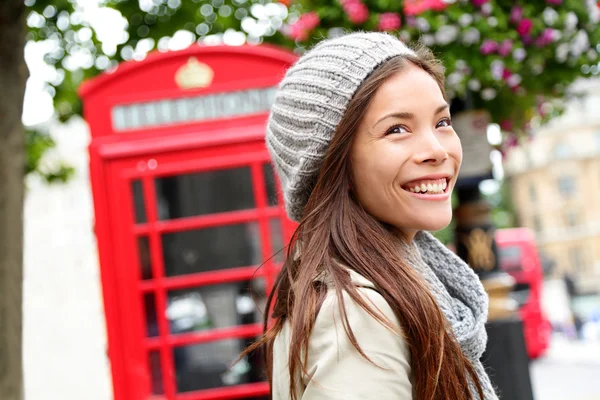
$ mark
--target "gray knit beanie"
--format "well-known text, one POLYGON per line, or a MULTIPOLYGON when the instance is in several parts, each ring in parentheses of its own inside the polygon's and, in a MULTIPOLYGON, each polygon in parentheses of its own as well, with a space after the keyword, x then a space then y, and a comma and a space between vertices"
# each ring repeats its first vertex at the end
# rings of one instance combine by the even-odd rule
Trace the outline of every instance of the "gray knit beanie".
POLYGON ((305 206, 316 182, 321 165, 335 131, 342 118, 351 99, 361 84, 375 68, 394 56, 415 54, 398 39, 388 34, 373 32, 358 32, 322 41, 304 55, 288 70, 277 91, 267 124, 266 143, 282 186, 288 216, 295 221, 300 221, 305 206))

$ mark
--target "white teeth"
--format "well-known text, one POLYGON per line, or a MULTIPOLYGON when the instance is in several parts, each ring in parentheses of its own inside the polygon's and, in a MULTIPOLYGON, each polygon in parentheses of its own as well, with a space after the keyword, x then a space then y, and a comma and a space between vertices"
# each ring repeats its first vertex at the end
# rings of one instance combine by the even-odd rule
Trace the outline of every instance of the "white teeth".
POLYGON ((412 187, 405 189, 413 193, 421 193, 440 194, 444 193, 448 186, 448 182, 446 178, 444 178, 436 182, 430 183, 425 184, 425 183, 412 187))

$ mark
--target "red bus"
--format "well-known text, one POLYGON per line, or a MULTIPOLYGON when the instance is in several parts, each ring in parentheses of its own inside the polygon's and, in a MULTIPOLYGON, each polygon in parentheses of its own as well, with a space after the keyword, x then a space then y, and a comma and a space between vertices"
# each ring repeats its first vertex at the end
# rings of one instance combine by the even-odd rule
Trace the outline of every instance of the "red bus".
POLYGON ((541 302, 543 286, 543 272, 540 258, 533 232, 526 228, 497 229, 495 236, 499 257, 500 269, 510 274, 515 280, 516 284, 512 296, 518 302, 520 315, 523 321, 525 342, 528 354, 531 359, 535 359, 543 355, 550 345, 551 331, 551 325, 542 308, 541 302))

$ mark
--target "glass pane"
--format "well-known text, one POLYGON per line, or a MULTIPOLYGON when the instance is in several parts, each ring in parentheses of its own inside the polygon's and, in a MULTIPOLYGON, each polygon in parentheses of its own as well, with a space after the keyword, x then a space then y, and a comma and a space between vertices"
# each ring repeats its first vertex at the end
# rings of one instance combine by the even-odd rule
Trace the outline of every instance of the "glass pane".
POLYGON ((148 103, 144 105, 143 106, 143 113, 145 117, 148 126, 156 125, 157 123, 156 103, 148 103))
POLYGON ((113 127, 115 130, 121 130, 126 129, 125 111, 123 107, 116 107, 111 110, 112 111, 112 115, 113 127))
POLYGON ((146 322, 146 335, 149 337, 155 337, 159 336, 159 331, 158 326, 156 306, 156 297, 154 293, 146 293, 143 297, 146 322))
POLYGON ((142 236, 137 238, 140 269, 140 274, 143 280, 147 280, 152 279, 152 271, 151 258, 150 253, 149 240, 147 236, 142 236))
MULTIPOLYGON (((238 282, 227 284, 212 285, 189 289, 169 291, 165 316, 169 323, 171 333, 175 334, 193 332, 208 329, 223 328, 247 324, 262 323, 264 319, 264 309, 266 304, 265 287, 265 282, 263 278, 250 281, 238 282)), ((146 293, 144 297, 146 324, 146 333, 149 338, 159 336, 155 297, 154 293, 146 293)))
POLYGON ((260 237, 257 222, 213 227, 202 229, 171 233, 162 235, 165 271, 166 276, 173 276, 239 267, 261 265, 261 257, 260 237))
POLYGON ((164 389, 163 384, 161 363, 159 351, 151 351, 148 355, 149 370, 150 374, 151 383, 151 393, 156 395, 160 395, 164 394, 164 389))
POLYGON ((274 254, 273 260, 278 263, 282 263, 285 261, 286 253, 287 249, 283 249, 284 245, 282 228, 281 219, 271 219, 270 221, 271 243, 274 254))
POLYGON ((172 291, 168 292, 168 302, 165 314, 169 321, 170 329, 172 334, 195 332, 210 329, 216 329, 263 322, 263 312, 266 300, 265 295, 265 284, 263 278, 250 281, 204 286, 190 289, 172 291))
POLYGON ((246 167, 232 169, 220 170, 158 178, 156 180, 156 186, 160 220, 179 218, 255 208, 250 168, 246 167))
POLYGON ((267 193, 268 205, 270 206, 274 206, 278 204, 276 186, 275 176, 272 165, 268 164, 264 164, 263 167, 264 176, 267 193))
POLYGON ((147 222, 146 216, 146 212, 144 199, 143 194, 142 183, 139 179, 132 182, 132 187, 134 206, 135 218, 135 222, 139 224, 147 222))
POLYGON ((242 350, 252 343, 253 339, 226 339, 208 343, 198 344, 180 347, 173 350, 174 354, 178 392, 183 392, 230 386, 264 381, 264 364, 262 354, 256 352, 245 358, 230 369, 231 363, 236 360, 242 350))

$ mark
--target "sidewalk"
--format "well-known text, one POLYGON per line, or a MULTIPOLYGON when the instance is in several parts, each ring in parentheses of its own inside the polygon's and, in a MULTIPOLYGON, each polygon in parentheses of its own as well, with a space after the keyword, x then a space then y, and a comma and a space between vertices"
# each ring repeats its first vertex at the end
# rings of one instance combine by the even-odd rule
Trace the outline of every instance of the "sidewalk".
POLYGON ((600 342, 570 341, 561 336, 553 336, 551 347, 545 356, 531 363, 530 368, 535 400, 600 400, 600 342))
POLYGON ((600 366, 600 341, 571 341, 560 335, 555 335, 552 339, 551 347, 543 358, 547 362, 565 364, 587 365, 594 366, 600 366))

